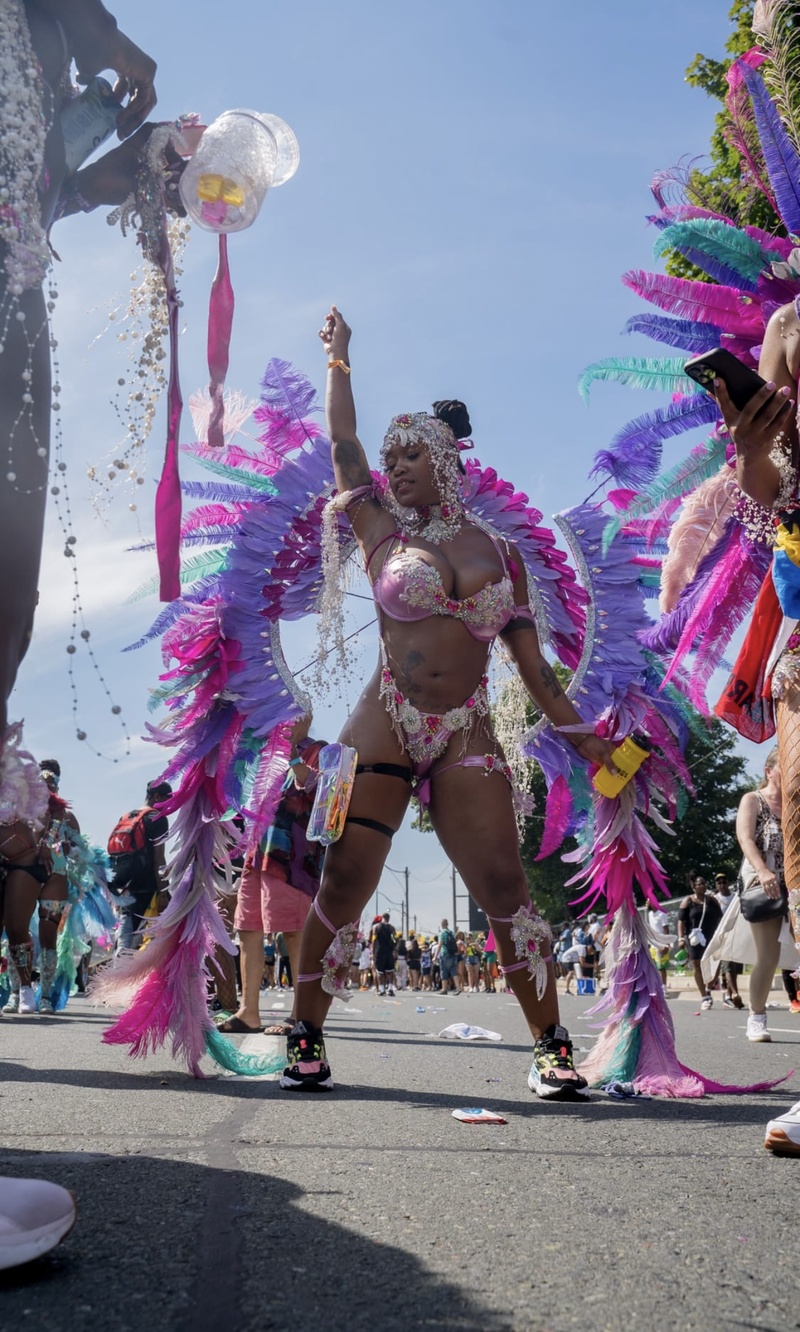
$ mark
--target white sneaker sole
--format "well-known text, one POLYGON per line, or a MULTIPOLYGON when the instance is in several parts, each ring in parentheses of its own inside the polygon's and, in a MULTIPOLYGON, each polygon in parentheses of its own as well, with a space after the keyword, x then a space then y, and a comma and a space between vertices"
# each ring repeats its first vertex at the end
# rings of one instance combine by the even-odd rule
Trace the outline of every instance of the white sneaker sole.
POLYGON ((280 1088, 287 1090, 293 1090, 310 1092, 321 1091, 334 1090, 334 1083, 331 1075, 326 1079, 318 1081, 297 1082, 296 1080, 282 1075, 279 1081, 280 1088))
POLYGON ((530 1073, 528 1079, 528 1088, 542 1099, 553 1099, 565 1101, 588 1098, 590 1094, 590 1088, 586 1086, 578 1088, 572 1081, 563 1081, 560 1086, 556 1087, 538 1080, 530 1073))
POLYGON ((767 1031, 762 1033, 754 1034, 747 1034, 747 1038, 750 1042, 757 1043, 771 1043, 771 1036, 767 1031))
POLYGON ((5 1270, 32 1261, 56 1246, 67 1236, 73 1227, 76 1219, 76 1205, 72 1198, 71 1208, 60 1217, 52 1220, 34 1231, 28 1231, 15 1234, 0 1234, 0 1270, 5 1270))
POLYGON ((800 1143, 796 1142, 777 1124, 769 1124, 766 1131, 765 1148, 777 1154, 784 1155, 800 1156, 800 1143))

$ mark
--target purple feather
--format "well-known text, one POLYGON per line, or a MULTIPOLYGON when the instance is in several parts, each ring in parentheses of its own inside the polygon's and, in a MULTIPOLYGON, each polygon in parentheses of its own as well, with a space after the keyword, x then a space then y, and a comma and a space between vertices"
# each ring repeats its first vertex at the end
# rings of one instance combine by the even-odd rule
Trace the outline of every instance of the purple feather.
POLYGON ((658 473, 661 460, 660 441, 700 425, 717 421, 720 411, 711 395, 694 395, 677 401, 631 421, 615 436, 610 449, 599 451, 595 456, 591 476, 610 475, 618 485, 638 489, 651 483, 658 473))
POLYGON ((717 348, 720 344, 722 331, 717 325, 690 320, 676 319, 652 313, 643 313, 632 317, 627 321, 624 331, 628 333, 639 333, 688 353, 697 354, 717 348))
POLYGON ((775 194, 781 218, 789 233, 800 234, 800 160, 784 128, 779 115, 761 76, 744 60, 738 60, 733 67, 741 74, 751 98, 763 154, 770 180, 775 194))

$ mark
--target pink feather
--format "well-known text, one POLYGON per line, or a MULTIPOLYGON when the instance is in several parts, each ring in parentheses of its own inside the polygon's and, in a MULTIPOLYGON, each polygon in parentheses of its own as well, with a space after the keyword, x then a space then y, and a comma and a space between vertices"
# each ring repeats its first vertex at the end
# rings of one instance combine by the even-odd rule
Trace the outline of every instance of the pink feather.
POLYGON ((721 1084, 683 1065, 677 1056, 673 1023, 660 978, 649 953, 649 935, 639 913, 629 904, 624 904, 616 916, 606 952, 606 993, 585 1016, 602 1016, 603 1029, 591 1053, 579 1070, 592 1086, 601 1086, 610 1080, 624 1079, 632 1082, 635 1090, 645 1095, 697 1098, 709 1092, 741 1094, 771 1089, 790 1076, 746 1086, 721 1084))
POLYGON ((685 498, 682 513, 672 527, 668 541, 668 554, 663 561, 659 607, 665 615, 674 609, 682 591, 692 581, 701 560, 712 550, 723 533, 726 521, 735 508, 739 494, 730 468, 725 464, 716 475, 700 485, 694 493, 685 498))
POLYGON ((280 723, 272 732, 261 753, 259 767, 249 799, 249 849, 255 849, 272 821, 279 801, 283 782, 285 778, 290 747, 291 723, 280 723))
MULTIPOLYGON (((701 677, 705 681, 719 662, 721 650, 720 641, 727 642, 747 610, 763 579, 763 569, 753 592, 748 574, 749 553, 744 551, 740 542, 737 538, 731 544, 714 569, 702 598, 686 623, 664 678, 664 684, 669 683, 686 655, 692 652, 697 641, 707 638, 701 645, 702 661, 711 664, 693 672, 698 681, 701 677), (710 660, 712 652, 716 658, 710 660)), ((693 689, 690 696, 697 707, 699 696, 693 689)), ((703 697, 702 711, 707 713, 707 705, 703 697)))
POLYGON ((562 845, 569 825, 573 805, 571 792, 565 778, 559 775, 553 782, 548 792, 545 815, 545 823, 540 848, 535 860, 541 860, 553 853, 562 845))
POLYGON ((763 321, 760 304, 754 297, 728 286, 672 277, 666 275, 634 270, 623 275, 623 282, 644 299, 664 310, 680 317, 716 324, 727 331, 743 336, 751 334, 760 338, 763 334, 763 321))

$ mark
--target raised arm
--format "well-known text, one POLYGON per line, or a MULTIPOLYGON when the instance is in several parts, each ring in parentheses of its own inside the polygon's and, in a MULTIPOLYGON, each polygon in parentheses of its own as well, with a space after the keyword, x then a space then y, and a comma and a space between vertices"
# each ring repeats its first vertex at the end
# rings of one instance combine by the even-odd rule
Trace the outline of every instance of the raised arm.
MULTIPOLYGON (((518 551, 512 546, 510 552, 518 567, 514 588, 517 614, 501 634, 504 643, 514 661, 525 688, 536 705, 556 727, 582 724, 582 719, 564 691, 553 668, 543 655, 532 612, 527 609, 529 595, 524 564, 518 551)), ((612 744, 596 735, 566 732, 566 738, 586 761, 600 765, 605 764, 615 771, 611 762, 612 744)))
MULTIPOLYGON (((326 394, 326 416, 332 451, 332 458, 336 488, 341 493, 372 485, 372 477, 366 454, 356 434, 356 414, 351 381, 349 350, 351 330, 334 305, 319 332, 328 358, 326 394)), ((381 537, 393 529, 389 515, 374 498, 367 496, 351 505, 347 512, 356 537, 367 555, 381 537)))
POLYGON ((741 490, 765 507, 772 508, 782 494, 787 467, 797 468, 798 442, 796 415, 796 387, 787 358, 787 347, 794 347, 800 331, 800 324, 792 304, 775 311, 767 327, 759 363, 759 373, 768 382, 740 412, 734 405, 722 380, 715 381, 714 392, 736 448, 736 478, 741 490))

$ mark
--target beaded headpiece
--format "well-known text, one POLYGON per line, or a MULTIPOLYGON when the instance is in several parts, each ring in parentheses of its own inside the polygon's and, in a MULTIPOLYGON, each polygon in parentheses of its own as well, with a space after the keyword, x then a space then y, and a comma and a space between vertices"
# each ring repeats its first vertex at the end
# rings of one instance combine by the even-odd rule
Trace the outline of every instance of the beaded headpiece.
MULTIPOLYGON (((388 453, 395 448, 407 448, 418 442, 424 447, 430 460, 434 483, 439 494, 441 512, 438 526, 443 520, 446 527, 431 534, 432 539, 448 539, 461 525, 464 519, 461 469, 459 459, 459 448, 472 446, 458 440, 450 426, 438 418, 423 412, 399 414, 393 417, 386 432, 380 454, 381 462, 385 466, 388 453)), ((400 505, 388 489, 382 500, 408 533, 419 532, 430 525, 432 516, 429 510, 411 508, 400 505)))

